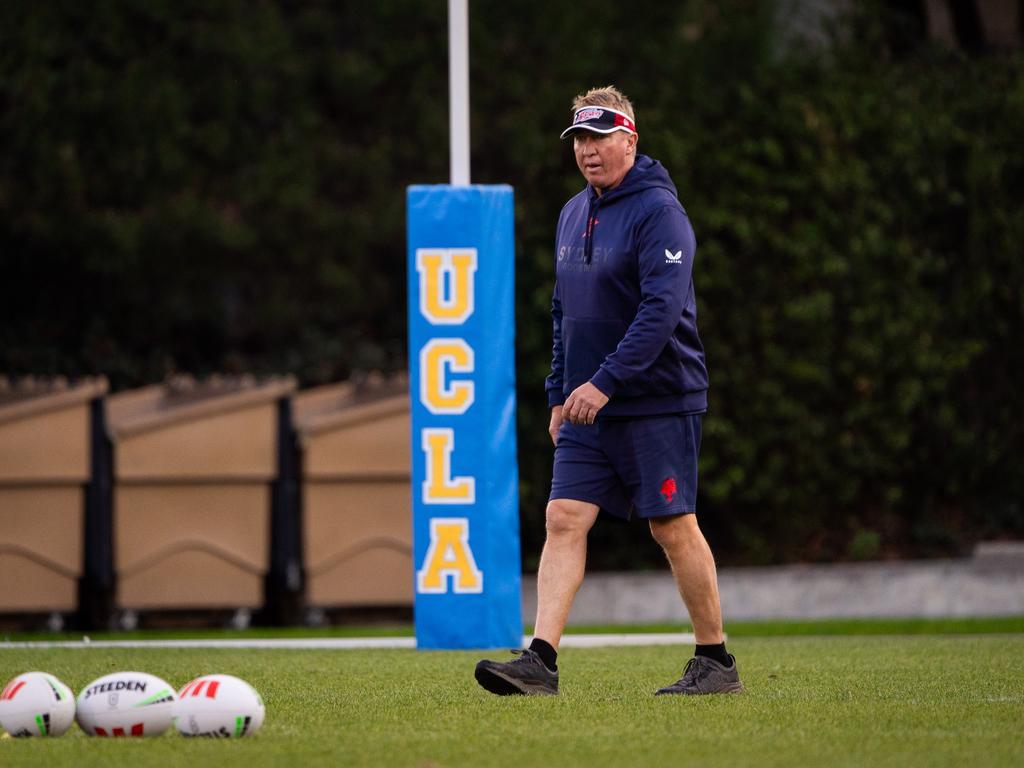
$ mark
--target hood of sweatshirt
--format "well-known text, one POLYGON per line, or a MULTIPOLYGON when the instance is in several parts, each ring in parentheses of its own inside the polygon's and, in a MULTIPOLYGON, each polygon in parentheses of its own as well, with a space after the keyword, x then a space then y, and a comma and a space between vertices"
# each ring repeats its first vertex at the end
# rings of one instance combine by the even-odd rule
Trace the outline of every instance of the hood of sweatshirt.
MULTIPOLYGON (((612 202, 616 199, 654 188, 662 188, 670 192, 673 197, 678 197, 677 190, 666 169, 660 162, 642 154, 638 154, 633 166, 627 173, 619 185, 601 194, 600 198, 602 205, 612 202)), ((594 198, 598 197, 596 190, 588 185, 587 191, 589 196, 594 198)))
POLYGON ((639 153, 633 165, 619 185, 598 195, 596 189, 589 185, 581 194, 586 196, 588 204, 587 220, 588 224, 585 236, 583 261, 588 264, 592 262, 593 244, 593 222, 598 208, 605 208, 632 196, 658 189, 664 190, 673 198, 678 198, 676 188, 664 166, 658 161, 639 153))

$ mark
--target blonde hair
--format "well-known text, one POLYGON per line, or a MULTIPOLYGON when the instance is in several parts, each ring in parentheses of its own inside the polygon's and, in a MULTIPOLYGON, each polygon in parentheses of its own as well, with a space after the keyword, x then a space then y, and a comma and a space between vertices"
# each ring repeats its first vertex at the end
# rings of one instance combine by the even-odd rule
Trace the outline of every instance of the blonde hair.
POLYGON ((610 85, 592 89, 583 94, 578 95, 574 98, 572 107, 573 113, 585 106, 601 106, 611 108, 628 115, 631 120, 636 121, 633 106, 628 97, 614 86, 610 85))

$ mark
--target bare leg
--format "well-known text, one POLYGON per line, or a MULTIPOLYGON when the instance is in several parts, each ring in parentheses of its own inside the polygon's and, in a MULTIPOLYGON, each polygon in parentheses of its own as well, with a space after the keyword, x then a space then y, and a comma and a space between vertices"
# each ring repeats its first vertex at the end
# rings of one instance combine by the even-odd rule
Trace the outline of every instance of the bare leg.
POLYGON ((710 549, 698 525, 695 514, 685 514, 671 517, 654 518, 649 521, 652 535, 665 551, 673 572, 679 592, 689 613, 694 629, 697 644, 717 644, 723 642, 723 629, 715 563, 710 549))
POLYGON ((597 505, 575 500, 556 499, 549 502, 546 513, 546 538, 539 567, 537 584, 538 602, 534 636, 545 641, 557 650, 575 596, 583 580, 587 547, 587 535, 596 520, 599 510, 597 505))

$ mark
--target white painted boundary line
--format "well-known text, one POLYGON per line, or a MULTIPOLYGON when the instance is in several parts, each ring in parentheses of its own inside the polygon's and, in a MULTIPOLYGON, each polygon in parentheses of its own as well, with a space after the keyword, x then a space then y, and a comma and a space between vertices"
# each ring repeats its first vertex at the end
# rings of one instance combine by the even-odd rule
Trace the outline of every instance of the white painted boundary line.
POLYGON ((241 649, 288 649, 297 650, 320 649, 415 649, 415 638, 411 637, 361 638, 296 638, 242 639, 121 640, 30 642, 18 642, 0 643, 0 650, 8 648, 33 649, 241 649))
MULTIPOLYGON (((564 635, 560 643, 560 648, 568 647, 587 648, 621 646, 685 645, 695 644, 695 636, 691 633, 627 633, 623 634, 592 634, 564 635)), ((530 643, 530 637, 524 637, 524 648, 530 643)))
MULTIPOLYGON (((294 650, 416 649, 416 642, 414 637, 366 637, 362 638, 283 638, 261 639, 125 640, 29 642, 0 642, 0 651, 7 649, 147 649, 271 649, 294 650)), ((620 646, 682 645, 695 643, 694 635, 690 633, 632 633, 628 634, 569 634, 562 638, 561 647, 590 648, 620 646)), ((523 636, 523 648, 529 644, 531 637, 523 636)))

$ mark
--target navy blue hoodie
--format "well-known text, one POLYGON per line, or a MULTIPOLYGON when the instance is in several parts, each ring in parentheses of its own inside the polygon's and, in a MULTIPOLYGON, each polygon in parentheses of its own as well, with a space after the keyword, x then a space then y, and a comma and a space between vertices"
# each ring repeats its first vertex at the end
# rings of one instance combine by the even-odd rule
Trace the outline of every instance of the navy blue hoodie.
POLYGON ((598 417, 622 417, 705 412, 708 383, 703 347, 698 335, 692 271, 696 242, 689 220, 677 197, 676 189, 661 163, 640 154, 620 184, 600 196, 589 186, 571 199, 561 211, 556 234, 556 279, 552 302, 553 334, 553 359, 546 385, 549 406, 560 405, 577 386, 589 381, 611 398, 598 417))

